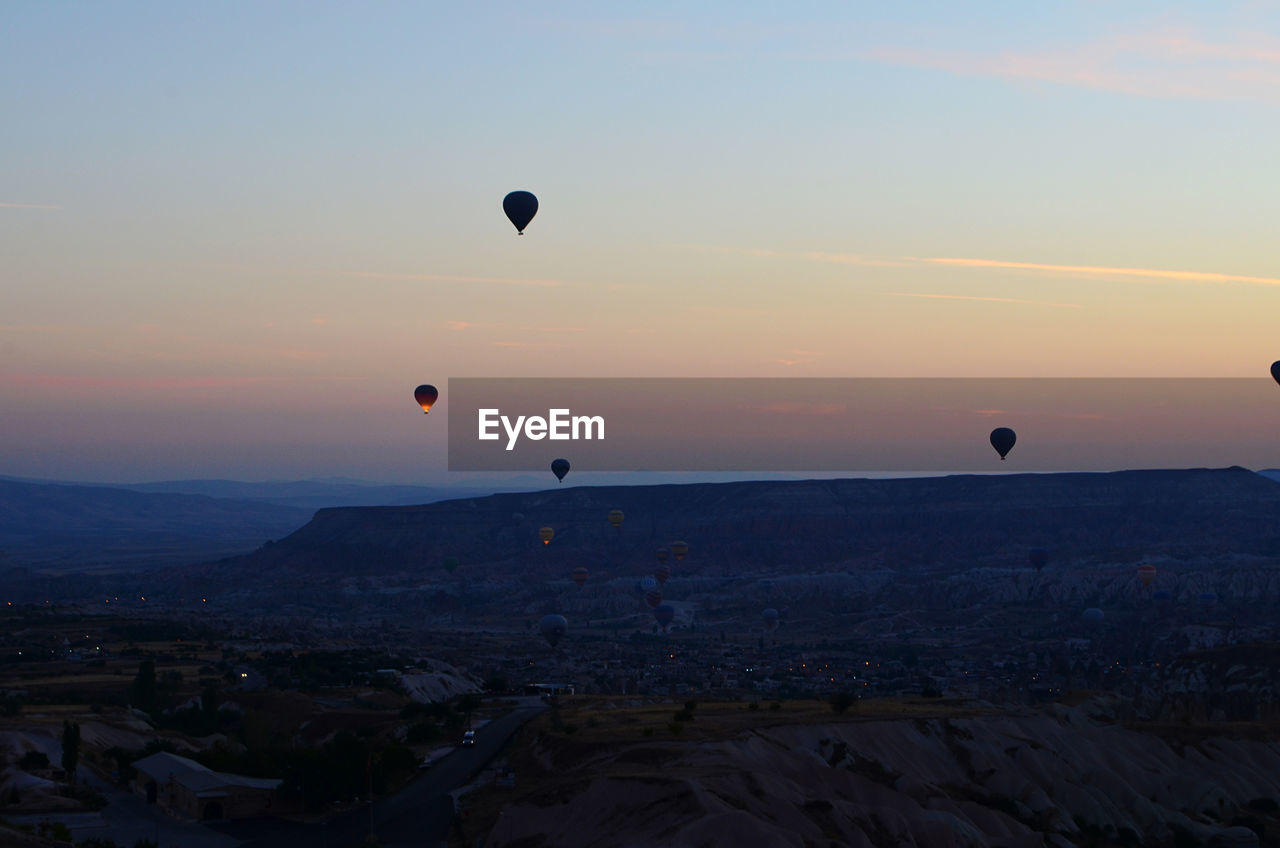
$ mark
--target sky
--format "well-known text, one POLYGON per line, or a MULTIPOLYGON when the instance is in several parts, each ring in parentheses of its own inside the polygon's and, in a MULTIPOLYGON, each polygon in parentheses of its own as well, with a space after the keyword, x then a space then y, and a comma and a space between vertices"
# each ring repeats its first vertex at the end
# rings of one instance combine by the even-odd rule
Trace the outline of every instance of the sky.
POLYGON ((3 3, 0 18, 0 474, 120 482, 192 477, 255 479, 343 476, 398 482, 445 481, 445 418, 415 412, 413 386, 461 377, 1261 377, 1279 356, 1280 256, 1272 249, 1280 201, 1280 3, 752 3, 308 3, 3 3), (535 192, 541 209, 522 238, 501 213, 501 197, 516 188, 535 192))

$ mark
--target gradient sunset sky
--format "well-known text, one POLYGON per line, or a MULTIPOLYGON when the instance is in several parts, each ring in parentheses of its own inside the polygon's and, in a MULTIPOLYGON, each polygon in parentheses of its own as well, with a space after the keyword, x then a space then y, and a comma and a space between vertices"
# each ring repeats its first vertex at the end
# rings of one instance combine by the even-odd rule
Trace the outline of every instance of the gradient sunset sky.
POLYGON ((1280 209, 1280 7, 1273 3, 1078 3, 650 3, 620 7, 598 3, 3 3, 0 17, 0 474, 83 480, 137 481, 184 477, 267 479, 340 475, 403 482, 443 479, 446 417, 416 412, 412 387, 463 376, 1034 376, 1263 377, 1280 354, 1280 253, 1275 248, 1280 209), (514 188, 534 191, 542 208, 522 238, 501 214, 501 198, 514 188))

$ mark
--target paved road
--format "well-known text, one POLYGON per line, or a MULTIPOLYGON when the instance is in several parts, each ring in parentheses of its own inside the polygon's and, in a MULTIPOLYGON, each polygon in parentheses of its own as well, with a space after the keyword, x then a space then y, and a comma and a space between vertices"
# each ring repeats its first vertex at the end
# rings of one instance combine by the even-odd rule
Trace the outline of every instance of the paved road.
MULTIPOLYGON (((395 795, 373 804, 372 826, 381 844, 387 848, 434 848, 446 839, 453 816, 452 802, 449 793, 468 784, 498 753, 520 726, 548 707, 537 698, 521 698, 516 709, 478 729, 476 746, 458 749, 438 762, 395 795)), ((367 806, 335 817, 324 824, 305 825, 275 820, 228 822, 212 826, 222 833, 242 840, 241 848, 352 848, 363 843, 371 831, 370 811, 367 806)))

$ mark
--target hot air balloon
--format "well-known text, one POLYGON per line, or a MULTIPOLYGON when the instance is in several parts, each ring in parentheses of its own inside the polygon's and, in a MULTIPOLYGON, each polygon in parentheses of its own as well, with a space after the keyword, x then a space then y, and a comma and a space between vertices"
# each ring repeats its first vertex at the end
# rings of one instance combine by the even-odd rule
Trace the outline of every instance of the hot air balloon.
POLYGON ((1151 586, 1155 579, 1157 574, 1157 570, 1155 566, 1148 564, 1143 564, 1138 567, 1137 571, 1137 575, 1143 586, 1147 587, 1151 586))
POLYGON ((675 612, 673 607, 668 604, 660 604, 654 610, 654 617, 658 624, 665 630, 673 621, 675 612))
POLYGON ((419 386, 415 389, 414 396, 415 400, 423 410, 424 414, 429 413, 430 407, 437 401, 439 394, 437 388, 431 385, 424 384, 419 386))
POLYGON ((619 528, 623 522, 625 516, 623 511, 619 509, 613 509, 608 514, 608 520, 611 525, 616 528, 619 528))
POLYGON ((648 606, 655 609, 662 604, 663 598, 661 592, 655 589, 646 593, 645 597, 645 601, 648 606))
POLYGON ((521 190, 508 193, 503 199, 503 211, 521 235, 538 211, 538 200, 531 192, 521 190))
POLYGON ((681 562, 686 555, 687 555, 689 547, 684 541, 675 541, 670 544, 670 549, 676 560, 681 562))
POLYGON ((538 531, 539 538, 543 541, 544 545, 548 544, 554 538, 555 532, 553 528, 545 526, 538 531))
POLYGON ((1049 554, 1047 550, 1043 548, 1036 547, 1029 550, 1028 555, 1029 564, 1038 571, 1042 569, 1049 562, 1049 554))
POLYGON ((456 570, 459 564, 459 559, 455 556, 446 556, 443 561, 444 568, 451 574, 456 570))
POLYGON ((540 619, 539 630, 550 646, 555 648, 567 631, 567 621, 563 616, 556 614, 549 614, 540 619))
POLYGON ((1013 447, 1016 441, 1016 434, 1012 429, 1005 427, 1001 427, 993 430, 990 435, 990 443, 1000 456, 1001 460, 1004 461, 1008 453, 1013 447))
POLYGON ((553 461, 550 466, 553 473, 559 481, 563 481, 570 469, 570 464, 568 460, 560 458, 553 461))
POLYGON ((1280 361, 1273 362, 1270 368, 1270 372, 1274 380, 1278 383, 1280 383, 1280 361))
POLYGON ((664 586, 671 574, 671 568, 665 564, 661 564, 655 569, 654 576, 657 582, 660 586, 664 586))
POLYGON ((512 515, 512 520, 517 526, 522 525, 525 520, 524 514, 519 512, 514 512, 512 515))
POLYGON ((767 608, 762 611, 762 616, 764 620, 766 630, 771 632, 777 629, 779 621, 779 614, 777 610, 773 608, 767 608))
POLYGON ((1104 614, 1102 610, 1098 608, 1089 608, 1083 611, 1082 618, 1084 621, 1096 624, 1101 622, 1104 618, 1104 614))
POLYGON ((645 593, 656 590, 658 586, 656 579, 652 577, 645 577, 638 584, 640 592, 645 593))
POLYGON ((580 588, 586 583, 589 576, 589 571, 584 567, 579 567, 574 570, 572 576, 573 582, 580 588))
POLYGON ((668 559, 669 553, 668 549, 664 548, 658 548, 656 554, 657 558, 660 563, 664 562, 668 559))

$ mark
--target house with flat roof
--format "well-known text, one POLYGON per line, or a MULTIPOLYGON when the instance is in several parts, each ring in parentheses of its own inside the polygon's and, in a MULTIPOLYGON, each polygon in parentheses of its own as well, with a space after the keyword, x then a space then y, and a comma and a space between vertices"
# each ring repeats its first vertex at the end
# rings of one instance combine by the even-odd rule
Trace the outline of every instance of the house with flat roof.
POLYGON ((137 773, 134 782, 134 793, 172 814, 194 820, 213 820, 251 817, 280 811, 273 808, 281 780, 248 777, 212 771, 205 766, 188 758, 161 751, 132 763, 137 773))

